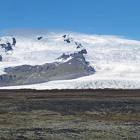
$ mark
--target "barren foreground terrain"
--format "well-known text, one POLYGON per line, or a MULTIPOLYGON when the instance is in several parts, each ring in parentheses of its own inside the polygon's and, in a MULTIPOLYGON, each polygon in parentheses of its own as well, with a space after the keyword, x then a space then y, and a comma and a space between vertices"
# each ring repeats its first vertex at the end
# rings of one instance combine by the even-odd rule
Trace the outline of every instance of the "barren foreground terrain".
POLYGON ((27 90, 0 90, 0 140, 132 140, 140 140, 140 90, 111 90, 105 89, 103 90, 59 90, 45 91, 27 90))

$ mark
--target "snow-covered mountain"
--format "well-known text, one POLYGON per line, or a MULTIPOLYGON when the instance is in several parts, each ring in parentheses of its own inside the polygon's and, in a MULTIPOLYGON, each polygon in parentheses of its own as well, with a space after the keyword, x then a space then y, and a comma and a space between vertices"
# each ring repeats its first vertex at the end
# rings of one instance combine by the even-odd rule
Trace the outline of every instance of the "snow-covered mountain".
POLYGON ((3 83, 0 81, 1 88, 25 88, 48 89, 56 89, 54 88, 64 89, 71 88, 69 89, 78 88, 124 88, 140 88, 140 41, 130 40, 119 37, 113 36, 106 36, 90 35, 75 33, 47 33, 42 35, 26 36, 0 37, 0 42, 0 69, 1 79, 5 78, 7 80, 6 74, 10 75, 13 80, 17 75, 16 71, 18 71, 18 78, 14 82, 12 81, 9 82, 9 76, 8 79, 9 84, 3 83), (25 83, 21 82, 21 79, 17 81, 23 74, 26 75, 24 81, 26 81, 25 83), (41 70, 45 68, 44 67, 49 69, 50 73, 46 73, 46 70, 41 70), (34 74, 27 75, 28 71, 33 72, 34 70, 34 74), (52 69, 52 65, 55 65, 53 69, 56 69, 55 72, 52 69), (7 49, 10 45, 11 49, 7 49), (43 78, 44 75, 48 77, 43 78), (55 73, 56 77, 53 77, 55 73), (42 74, 39 76, 40 72, 42 74))

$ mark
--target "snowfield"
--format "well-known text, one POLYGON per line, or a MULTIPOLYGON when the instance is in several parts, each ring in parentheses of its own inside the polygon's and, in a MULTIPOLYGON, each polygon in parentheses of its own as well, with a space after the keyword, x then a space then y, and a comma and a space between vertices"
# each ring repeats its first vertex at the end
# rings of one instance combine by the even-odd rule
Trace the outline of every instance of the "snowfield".
MULTIPOLYGON (((74 33, 70 33, 69 37, 78 42, 82 44, 82 45, 87 51, 86 59, 90 64, 90 65, 94 67, 96 71, 95 74, 89 76, 83 77, 77 79, 53 81, 45 83, 30 85, 19 86, 7 87, 1 87, 1 89, 23 88, 44 89, 79 89, 84 88, 86 89, 91 88, 95 89, 100 88, 137 89, 140 89, 140 41, 130 40, 124 38, 113 36, 106 36, 90 35, 74 33)), ((13 51, 7 53, 0 51, 1 55, 3 56, 3 60, 0 64, 0 74, 4 74, 4 68, 9 67, 22 65, 26 64, 33 65, 40 65, 45 63, 49 63, 57 61, 64 61, 56 59, 64 53, 70 53, 78 51, 77 50, 73 42, 69 43, 64 42, 64 38, 62 36, 67 33, 48 33, 43 35, 41 40, 37 40, 37 36, 28 37, 15 36, 17 43, 13 51)), ((2 37, 2 40, 5 41, 8 37, 2 37)))

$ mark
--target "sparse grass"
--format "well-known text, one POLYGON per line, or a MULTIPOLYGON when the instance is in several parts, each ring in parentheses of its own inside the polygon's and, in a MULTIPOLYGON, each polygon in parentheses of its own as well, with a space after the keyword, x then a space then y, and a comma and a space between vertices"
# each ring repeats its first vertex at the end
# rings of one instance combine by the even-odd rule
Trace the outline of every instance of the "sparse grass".
MULTIPOLYGON (((45 93, 44 91, 39 93, 30 92, 8 93, 0 93, 0 140, 133 140, 131 139, 140 140, 140 101, 137 96, 136 101, 133 93, 132 100, 125 95, 125 99, 120 97, 122 97, 121 94, 117 98, 109 97, 112 95, 106 96, 101 94, 97 96, 93 96, 91 92, 91 94, 83 92, 83 94, 79 93, 75 95, 68 93, 45 93), (117 99, 120 98, 120 100, 117 99)), ((113 91, 112 94, 114 96, 113 91)), ((136 95, 139 96, 139 94, 136 95)))

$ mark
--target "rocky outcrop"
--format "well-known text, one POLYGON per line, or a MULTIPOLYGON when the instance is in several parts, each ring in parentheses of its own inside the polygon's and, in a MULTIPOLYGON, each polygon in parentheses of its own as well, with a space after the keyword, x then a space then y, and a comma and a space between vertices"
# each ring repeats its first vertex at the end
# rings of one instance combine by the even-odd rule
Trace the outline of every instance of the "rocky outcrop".
POLYGON ((16 39, 14 38, 12 38, 12 43, 8 42, 4 43, 0 43, 0 47, 6 51, 7 52, 13 50, 13 48, 16 44, 16 39))
POLYGON ((16 38, 13 37, 12 39, 13 41, 12 45, 15 46, 16 44, 16 38))
POLYGON ((64 52, 59 58, 58 56, 57 60, 68 60, 66 59, 70 58, 70 54, 66 54, 64 52))
POLYGON ((64 42, 69 43, 71 43, 72 39, 73 38, 71 38, 67 35, 63 35, 65 36, 61 36, 64 38, 64 42))
POLYGON ((81 52, 71 54, 68 56, 67 54, 67 56, 63 54, 63 58, 64 56, 65 58, 70 56, 73 57, 69 60, 63 63, 56 62, 42 65, 30 66, 32 65, 25 65, 13 67, 5 68, 5 70, 6 74, 0 76, 0 86, 8 86, 21 85, 30 84, 41 83, 50 81, 55 80, 63 80, 72 79, 80 77, 89 75, 94 73, 95 71, 95 69, 89 65, 89 64, 85 59, 84 55, 85 51, 84 52, 80 51, 81 52))
POLYGON ((76 49, 83 48, 82 44, 77 42, 75 42, 75 44, 77 47, 78 48, 76 49))
MULTIPOLYGON (((15 48, 16 43, 16 37, 15 39, 13 36, 12 41, 2 41, 4 40, 0 39, 0 48, 6 52, 14 50, 13 49, 14 46, 15 48)), ((0 56, 0 60, 1 62, 3 58, 3 54, 1 54, 0 56)), ((9 38, 9 40, 10 40, 10 39, 9 38)), ((6 53, 6 54, 7 54, 8 53, 6 53)))
POLYGON ((16 38, 14 37, 12 38, 7 41, 6 41, 1 40, 0 42, 0 47, 6 51, 6 52, 9 51, 13 50, 13 48, 16 44, 16 38), (12 40, 12 41, 9 40, 13 39, 12 40), (2 41, 2 44, 1 42, 2 41))
POLYGON ((28 73, 32 72, 30 73, 35 73, 35 72, 39 73, 40 72, 44 72, 49 71, 55 69, 57 63, 49 63, 51 64, 38 65, 34 66, 28 65, 24 65, 20 66, 12 67, 5 68, 5 72, 11 74, 15 73, 15 74, 19 72, 26 73, 27 72, 28 73))
POLYGON ((4 74, 2 75, 0 75, 0 81, 5 81, 6 82, 14 80, 16 77, 16 75, 12 75, 4 74))
POLYGON ((41 36, 36 39, 39 40, 43 39, 43 37, 41 36))
POLYGON ((2 61, 2 56, 0 54, 0 61, 2 61))
POLYGON ((5 44, 0 44, 1 48, 5 49, 6 52, 12 50, 13 50, 12 46, 9 42, 5 44))
POLYGON ((58 60, 63 59, 61 60, 66 60, 71 57, 71 58, 75 58, 79 57, 80 58, 84 58, 85 60, 84 54, 87 54, 87 50, 85 49, 83 49, 83 50, 69 54, 67 54, 63 53, 58 59, 57 57, 58 60))
POLYGON ((64 42, 71 43, 73 42, 76 46, 77 49, 82 48, 83 48, 83 45, 79 42, 74 40, 73 38, 69 37, 69 35, 66 35, 66 34, 62 36, 64 38, 64 42))

